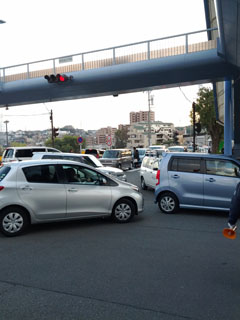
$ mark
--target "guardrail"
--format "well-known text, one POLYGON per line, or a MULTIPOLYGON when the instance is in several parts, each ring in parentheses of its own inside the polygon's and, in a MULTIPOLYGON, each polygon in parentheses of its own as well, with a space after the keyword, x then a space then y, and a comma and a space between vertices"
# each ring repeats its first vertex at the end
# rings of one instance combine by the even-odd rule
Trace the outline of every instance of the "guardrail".
POLYGON ((183 54, 212 49, 217 47, 216 40, 207 40, 207 34, 210 32, 217 32, 218 28, 211 28, 209 29, 183 34, 135 43, 114 47, 92 51, 66 56, 37 61, 23 64, 0 68, 0 82, 7 82, 42 77, 47 74, 60 74, 78 71, 93 69, 122 64, 148 60, 183 54))

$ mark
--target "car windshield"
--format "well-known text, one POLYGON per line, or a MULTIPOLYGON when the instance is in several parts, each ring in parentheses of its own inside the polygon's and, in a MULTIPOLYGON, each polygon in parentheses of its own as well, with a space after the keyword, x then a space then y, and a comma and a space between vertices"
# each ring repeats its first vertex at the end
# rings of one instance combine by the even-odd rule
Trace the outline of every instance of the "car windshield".
POLYGON ((145 149, 138 149, 139 155, 145 155, 146 151, 145 149))
POLYGON ((87 156, 88 157, 83 156, 85 157, 82 157, 84 161, 84 163, 85 163, 92 166, 97 167, 101 167, 103 166, 99 160, 95 157, 93 157, 95 156, 91 157, 91 159, 87 156))
POLYGON ((119 151, 117 150, 106 150, 104 153, 102 158, 118 158, 119 156, 119 151))

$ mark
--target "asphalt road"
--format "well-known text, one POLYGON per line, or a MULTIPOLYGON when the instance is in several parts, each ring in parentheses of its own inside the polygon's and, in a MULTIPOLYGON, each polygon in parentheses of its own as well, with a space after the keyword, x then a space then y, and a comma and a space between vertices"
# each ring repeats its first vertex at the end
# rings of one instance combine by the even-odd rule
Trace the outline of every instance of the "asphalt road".
MULTIPOLYGON (((157 319, 166 320, 195 319, 208 320, 240 320, 240 235, 234 240, 225 239, 222 235, 222 230, 226 225, 227 215, 223 213, 185 210, 173 215, 164 215, 153 202, 153 190, 143 191, 145 202, 145 211, 128 224, 115 224, 108 220, 99 219, 74 222, 37 225, 32 227, 28 234, 14 238, 6 238, 0 234, 0 320, 31 319, 68 320, 72 319, 91 320, 153 320, 157 319)), ((138 171, 134 170, 127 172, 129 181, 140 184, 138 171)))

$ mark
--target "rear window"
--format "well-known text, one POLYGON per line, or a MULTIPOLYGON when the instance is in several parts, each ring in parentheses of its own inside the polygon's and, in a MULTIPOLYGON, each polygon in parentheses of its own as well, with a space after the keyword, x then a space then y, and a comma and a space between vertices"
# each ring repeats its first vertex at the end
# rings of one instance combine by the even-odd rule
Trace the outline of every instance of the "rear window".
POLYGON ((2 166, 0 169, 0 181, 2 181, 7 175, 11 168, 8 166, 2 166))
POLYGON ((86 149, 85 152, 85 154, 92 154, 96 156, 98 153, 96 149, 86 149))

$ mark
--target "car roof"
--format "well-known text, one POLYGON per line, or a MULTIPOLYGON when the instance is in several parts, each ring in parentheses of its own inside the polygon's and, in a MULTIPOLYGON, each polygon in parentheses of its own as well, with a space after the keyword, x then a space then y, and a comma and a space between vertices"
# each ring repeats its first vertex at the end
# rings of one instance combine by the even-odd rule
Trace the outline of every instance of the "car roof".
POLYGON ((62 156, 74 156, 89 157, 94 157, 93 155, 89 154, 72 153, 67 153, 63 152, 59 153, 53 152, 37 152, 33 154, 36 155, 53 155, 57 156, 55 155, 62 156))
POLYGON ((220 154, 204 153, 192 152, 188 152, 182 153, 184 152, 178 152, 170 153, 166 152, 165 154, 164 152, 164 156, 173 157, 173 156, 186 157, 195 157, 210 158, 226 160, 233 160, 239 163, 240 165, 240 161, 235 158, 231 157, 233 156, 228 156, 220 154))
MULTIPOLYGON (((6 163, 2 166, 20 167, 35 165, 52 164, 72 164, 76 165, 77 163, 75 161, 59 159, 40 159, 42 160, 37 159, 35 160, 28 160, 6 163)), ((77 164, 79 165, 93 169, 93 167, 82 163, 77 164)))

